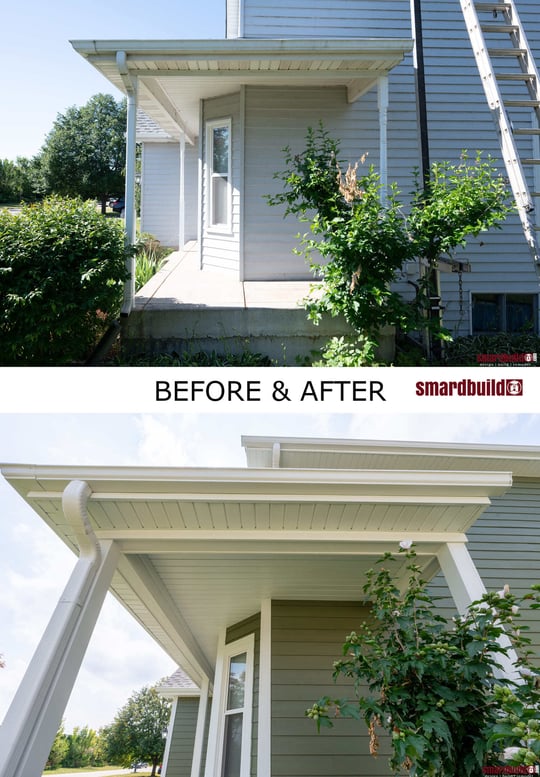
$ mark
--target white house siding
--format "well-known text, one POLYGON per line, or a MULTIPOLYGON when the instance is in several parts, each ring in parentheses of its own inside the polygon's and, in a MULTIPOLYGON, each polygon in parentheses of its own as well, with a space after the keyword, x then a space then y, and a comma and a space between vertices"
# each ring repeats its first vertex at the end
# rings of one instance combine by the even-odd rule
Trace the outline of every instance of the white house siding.
POLYGON ((184 220, 185 242, 196 240, 198 235, 198 209, 199 187, 198 178, 199 174, 198 170, 199 156, 198 142, 196 138, 194 145, 190 145, 186 144, 185 148, 184 177, 184 220))
POLYGON ((232 195, 232 228, 231 233, 224 233, 220 231, 212 231, 207 228, 207 210, 208 198, 206 173, 203 169, 202 196, 202 235, 201 240, 203 268, 211 268, 232 271, 238 274, 240 269, 240 204, 241 200, 240 189, 241 183, 242 129, 240 117, 240 92, 226 96, 205 100, 203 106, 203 125, 201 129, 203 141, 203 160, 205 156, 206 133, 205 126, 207 121, 217 119, 232 119, 231 140, 232 157, 231 161, 232 195))
MULTIPOLYGON (((438 0, 423 0, 422 9, 431 159, 458 161, 462 150, 467 148, 473 156, 477 149, 500 159, 500 151, 496 132, 482 89, 458 0, 443 3, 438 0)), ((248 38, 343 37, 401 37, 411 35, 410 0, 293 0, 244 0, 243 10, 233 2, 228 3, 232 26, 236 23, 235 14, 243 14, 243 35, 248 38)), ((470 240, 465 251, 457 253, 458 258, 469 259, 473 272, 463 275, 461 294, 457 274, 441 274, 441 285, 446 309, 444 315, 445 324, 457 335, 470 333, 470 292, 536 292, 539 287, 517 215, 508 216, 503 231, 494 231, 470 240)), ((411 56, 390 74, 389 147, 389 180, 396 180, 405 193, 410 190, 411 181, 404 178, 418 163, 418 137, 416 127, 414 81, 411 56)), ((531 44, 538 57, 540 53, 540 17, 536 0, 516 0, 531 44)), ((296 143, 308 120, 318 113, 331 129, 334 125, 327 111, 313 109, 308 118, 301 104, 296 127, 285 126, 283 137, 296 143)), ((302 272, 298 257, 288 265, 284 253, 277 265, 269 255, 270 277, 281 277, 281 271, 302 272)), ((279 128, 291 106, 286 100, 281 106, 275 106, 272 119, 279 128)), ((249 231, 262 227, 260 243, 264 245, 268 232, 263 219, 257 215, 249 231)), ((255 234, 246 235, 246 260, 252 272, 250 255, 255 234)), ((274 163, 275 148, 281 142, 276 139, 264 162, 266 166, 274 163)), ((412 275, 398 284, 401 291, 411 294, 412 275)), ((286 239, 283 231, 278 231, 275 247, 285 251, 286 239)), ((521 139, 523 156, 531 156, 531 141, 521 139)), ((260 113, 248 116, 248 129, 255 130, 260 113)), ((246 145, 247 154, 257 150, 251 137, 252 146, 246 145)), ((523 110, 525 122, 530 119, 530 111, 523 110)), ((253 277, 263 277, 259 266, 253 277)), ((253 171, 253 163, 248 169, 248 182, 253 171)), ((520 89, 514 83, 505 89, 520 89)), ((253 203, 250 212, 259 207, 259 203, 253 203)), ((265 258, 260 256, 257 263, 264 264, 265 258)), ((256 180, 247 186, 257 188, 256 180)))
POLYGON ((179 143, 158 143, 144 142, 142 146, 142 178, 144 182, 141 194, 141 231, 152 234, 166 246, 178 247, 179 235, 179 176, 180 158, 179 143))
POLYGON ((372 90, 353 104, 348 104, 344 87, 247 87, 245 94, 245 212, 244 247, 245 279, 253 280, 307 279, 311 276, 305 259, 292 253, 299 243, 295 235, 308 231, 309 225, 298 222, 295 217, 281 218, 285 209, 270 206, 264 196, 282 190, 282 184, 272 176, 285 168, 283 148, 288 144, 295 153, 304 150, 308 127, 317 128, 321 121, 333 137, 340 137, 342 158, 353 163, 367 152, 366 172, 370 163, 377 163, 379 153, 377 99, 376 90, 372 90))

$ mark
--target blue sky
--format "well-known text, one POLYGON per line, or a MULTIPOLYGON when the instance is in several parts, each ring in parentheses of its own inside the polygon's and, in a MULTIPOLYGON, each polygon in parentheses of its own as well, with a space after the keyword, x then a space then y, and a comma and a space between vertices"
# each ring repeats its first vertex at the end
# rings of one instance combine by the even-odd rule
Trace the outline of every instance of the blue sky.
POLYGON ((71 39, 222 38, 225 34, 225 0, 202 0, 192 3, 169 0, 131 0, 127 2, 68 0, 27 0, 23 2, 5 3, 2 8, 2 44, 0 48, 0 71, 3 75, 0 132, 0 159, 14 159, 18 156, 32 157, 38 152, 57 115, 73 105, 84 105, 93 94, 109 92, 119 99, 121 95, 112 86, 74 51, 69 43, 71 39))
MULTIPOLYGON (((540 443, 540 415, 373 415, 322 414, 240 415, 230 413, 218 417, 214 414, 150 415, 0 415, 0 463, 99 465, 245 466, 244 453, 239 441, 242 434, 369 439, 424 440, 534 445, 540 443)), ((0 575, 0 651, 6 659, 6 667, 0 671, 0 721, 5 713, 71 571, 76 559, 0 476, 0 536, 2 540, 0 575)), ((65 715, 67 730, 85 725, 97 728, 108 723, 134 690, 156 682, 176 667, 111 596, 102 611, 65 715)))

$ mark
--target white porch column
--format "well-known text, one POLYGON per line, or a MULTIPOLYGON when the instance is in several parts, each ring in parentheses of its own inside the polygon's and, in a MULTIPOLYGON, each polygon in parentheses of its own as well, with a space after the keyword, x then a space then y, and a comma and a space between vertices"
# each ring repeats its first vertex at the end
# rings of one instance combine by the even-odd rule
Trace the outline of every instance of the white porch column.
POLYGON ((182 250, 185 243, 185 162, 185 133, 182 132, 180 138, 180 160, 179 183, 179 250, 182 250))
MULTIPOLYGON (((137 98, 138 84, 137 77, 130 74, 127 64, 127 59, 125 51, 118 51, 116 57, 117 67, 126 89, 127 97, 126 157, 125 196, 125 229, 127 245, 134 245, 136 238, 135 186, 136 164, 136 133, 137 111, 137 98)), ((121 312, 121 316, 127 316, 131 311, 135 294, 135 258, 132 254, 126 261, 126 268, 130 276, 124 285, 124 298, 121 312)))
MULTIPOLYGON (((447 543, 438 554, 438 560, 459 613, 464 614, 472 602, 478 600, 486 593, 486 589, 466 546, 464 543, 447 543)), ((507 656, 498 656, 497 661, 502 665, 502 675, 519 682, 521 678, 515 667, 516 655, 514 650, 510 648, 510 640, 505 636, 500 639, 500 644, 509 649, 507 656)), ((504 580, 500 583, 503 588, 504 580)))
POLYGON ((63 502, 66 518, 71 524, 77 512, 81 521, 75 532, 82 552, 78 560, 0 729, 0 774, 4 777, 34 777, 41 775, 65 709, 117 563, 118 555, 117 547, 111 541, 98 543, 93 536, 85 514, 85 505, 91 491, 86 483, 74 480, 66 489, 63 502))

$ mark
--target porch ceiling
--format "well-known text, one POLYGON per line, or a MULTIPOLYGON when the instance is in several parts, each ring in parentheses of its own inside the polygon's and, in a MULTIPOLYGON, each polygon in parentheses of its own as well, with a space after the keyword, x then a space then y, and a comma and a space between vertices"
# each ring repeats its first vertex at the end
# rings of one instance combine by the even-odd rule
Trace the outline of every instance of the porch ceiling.
MULTIPOLYGON (((259 610, 263 599, 359 600, 366 571, 385 550, 396 550, 401 539, 414 539, 420 564, 428 578, 438 571, 437 554, 445 542, 466 542, 464 533, 495 496, 505 492, 511 484, 510 473, 383 470, 222 469, 29 467, 24 465, 5 465, 0 469, 7 480, 71 549, 78 553, 77 539, 62 510, 62 493, 72 480, 84 480, 92 491, 86 508, 93 533, 99 539, 117 542, 121 559, 111 589, 118 599, 197 683, 213 665, 219 631, 259 610)), ((404 573, 401 560, 395 568, 404 573)))
POLYGON ((183 130, 191 140, 198 134, 199 100, 239 91, 242 85, 250 84, 276 86, 342 85, 347 88, 349 101, 355 100, 373 86, 379 77, 387 73, 401 61, 406 53, 412 50, 412 41, 408 39, 367 39, 293 39, 279 40, 257 39, 145 41, 72 41, 72 46, 122 92, 126 92, 126 66, 128 77, 137 77, 139 82, 139 106, 173 137, 177 138, 183 130), (119 68, 116 57, 120 52, 123 66, 119 68))

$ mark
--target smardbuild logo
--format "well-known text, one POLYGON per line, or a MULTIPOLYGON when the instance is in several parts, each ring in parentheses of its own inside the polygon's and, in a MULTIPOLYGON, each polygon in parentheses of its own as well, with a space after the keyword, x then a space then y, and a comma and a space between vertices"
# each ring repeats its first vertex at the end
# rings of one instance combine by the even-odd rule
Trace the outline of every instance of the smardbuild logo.
POLYGON ((481 380, 463 379, 458 381, 416 381, 416 395, 428 397, 467 396, 465 397, 478 396, 485 397, 494 396, 498 397, 505 396, 512 396, 519 397, 523 396, 523 379, 493 379, 481 380))

